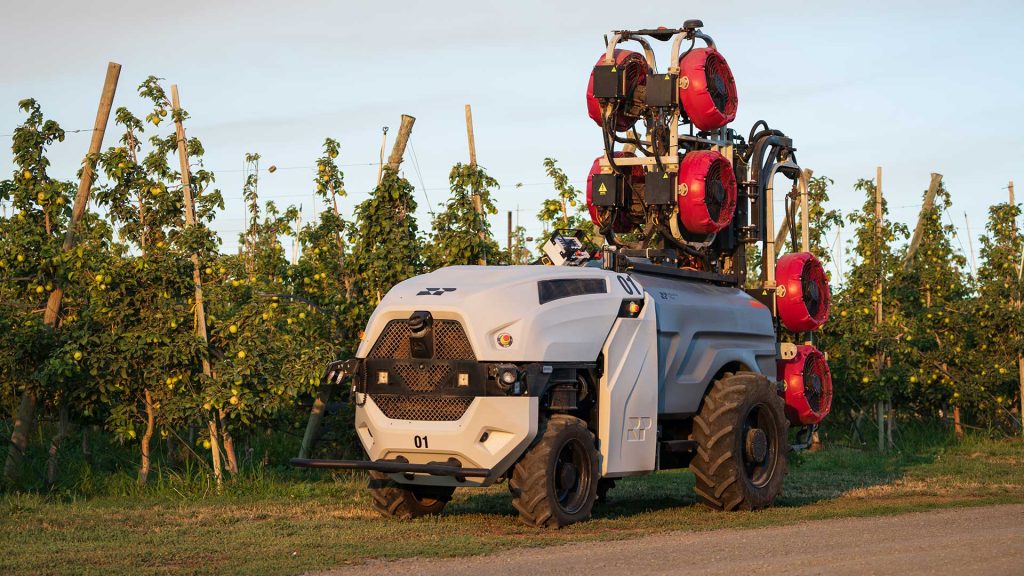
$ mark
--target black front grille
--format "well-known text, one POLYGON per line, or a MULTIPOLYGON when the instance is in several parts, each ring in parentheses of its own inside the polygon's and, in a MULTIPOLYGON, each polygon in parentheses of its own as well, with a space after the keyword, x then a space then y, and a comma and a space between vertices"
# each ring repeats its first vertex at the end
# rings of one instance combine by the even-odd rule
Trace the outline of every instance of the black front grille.
POLYGON ((387 385, 373 387, 378 390, 404 385, 404 394, 370 393, 371 397, 384 414, 391 419, 422 421, 455 421, 462 417, 475 397, 468 386, 459 390, 470 393, 463 396, 448 396, 442 394, 455 392, 453 379, 455 370, 474 372, 474 379, 485 378, 466 365, 467 361, 476 363, 476 356, 460 322, 452 320, 434 320, 432 324, 433 359, 413 359, 410 343, 412 333, 407 320, 391 320, 384 328, 367 357, 374 373, 364 372, 364 389, 375 381, 377 370, 388 370, 395 380, 387 385))
MULTIPOLYGON (((433 325, 435 353, 435 358, 439 360, 459 360, 472 361, 477 359, 461 324, 457 321, 451 320, 434 320, 433 325)), ((392 320, 387 324, 368 355, 369 359, 383 359, 406 360, 412 358, 409 341, 411 335, 411 331, 406 320, 392 320)))
POLYGON ((375 394, 370 396, 385 416, 392 419, 419 421, 455 421, 460 419, 472 403, 474 397, 432 396, 411 396, 387 394, 375 394))

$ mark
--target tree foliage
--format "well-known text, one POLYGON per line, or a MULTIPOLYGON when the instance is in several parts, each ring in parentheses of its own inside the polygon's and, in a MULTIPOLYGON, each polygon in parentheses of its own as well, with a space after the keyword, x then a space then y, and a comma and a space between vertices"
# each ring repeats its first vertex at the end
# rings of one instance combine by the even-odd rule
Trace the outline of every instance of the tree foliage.
POLYGON ((431 269, 449 265, 474 264, 485 261, 489 264, 499 264, 506 259, 494 238, 488 216, 498 214, 492 198, 492 191, 498 190, 498 182, 487 174, 483 168, 459 163, 450 170, 449 181, 451 196, 443 205, 445 209, 434 218, 432 225, 432 237, 427 249, 427 265, 431 269), (479 196, 482 214, 476 212, 473 201, 474 194, 479 196))

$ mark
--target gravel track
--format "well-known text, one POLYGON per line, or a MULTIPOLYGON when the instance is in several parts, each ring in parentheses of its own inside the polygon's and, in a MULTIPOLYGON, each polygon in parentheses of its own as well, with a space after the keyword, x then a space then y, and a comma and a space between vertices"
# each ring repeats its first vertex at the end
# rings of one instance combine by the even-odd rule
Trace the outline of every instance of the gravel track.
POLYGON ((788 576, 808 574, 846 575, 891 574, 1024 575, 1024 504, 941 510, 884 517, 834 519, 755 529, 726 529, 703 532, 674 532, 630 540, 559 545, 554 547, 511 550, 492 555, 450 559, 406 559, 395 561, 372 561, 366 564, 349 566, 323 573, 333 576, 360 575, 474 576, 489 575, 538 576, 542 574, 674 574, 701 575, 784 574, 788 576))

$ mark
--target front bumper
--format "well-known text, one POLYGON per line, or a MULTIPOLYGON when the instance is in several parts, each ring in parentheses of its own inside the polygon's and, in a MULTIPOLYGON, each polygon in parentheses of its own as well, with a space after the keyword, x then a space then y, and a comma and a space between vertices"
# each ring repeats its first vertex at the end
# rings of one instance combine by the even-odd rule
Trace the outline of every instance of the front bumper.
POLYGON ((539 399, 535 397, 476 397, 462 416, 455 421, 419 421, 388 418, 373 400, 373 395, 356 392, 355 429, 372 463, 397 462, 406 468, 380 469, 391 474, 393 480, 399 483, 452 486, 486 486, 500 478, 526 449, 536 436, 538 428, 539 399), (409 469, 408 465, 443 466, 450 462, 457 465, 458 474, 448 474, 451 470, 433 469, 445 475, 432 474, 426 467, 420 471, 409 469), (484 475, 465 473, 470 469, 488 472, 484 475))
POLYGON ((412 464, 403 459, 374 461, 348 460, 336 460, 295 458, 290 460, 290 464, 297 467, 324 469, 354 469, 392 473, 400 473, 407 478, 415 474, 428 474, 436 476, 451 476, 462 483, 467 477, 487 477, 491 475, 491 470, 475 468, 462 468, 458 460, 450 459, 444 463, 412 464))

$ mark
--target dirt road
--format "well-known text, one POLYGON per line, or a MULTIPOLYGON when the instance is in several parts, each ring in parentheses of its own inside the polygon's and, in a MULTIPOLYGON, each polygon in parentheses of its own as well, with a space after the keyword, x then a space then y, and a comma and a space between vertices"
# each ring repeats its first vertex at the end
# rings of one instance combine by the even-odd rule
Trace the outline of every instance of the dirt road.
POLYGON ((330 576, 356 574, 396 576, 405 574, 416 575, 472 576, 489 575, 539 576, 543 574, 674 574, 699 575, 776 574, 812 574, 845 575, 889 574, 1024 575, 1024 505, 943 510, 884 517, 843 519, 808 522, 795 525, 743 530, 730 529, 707 532, 675 532, 633 540, 562 545, 556 547, 513 550, 493 555, 458 559, 381 561, 329 571, 330 576))

